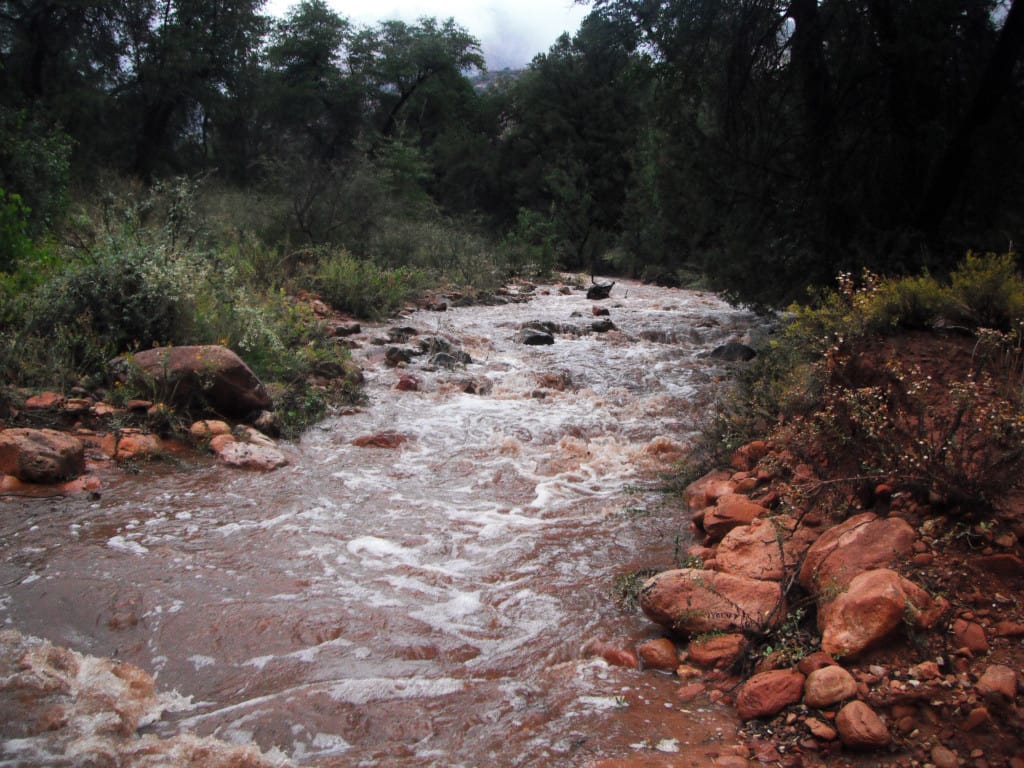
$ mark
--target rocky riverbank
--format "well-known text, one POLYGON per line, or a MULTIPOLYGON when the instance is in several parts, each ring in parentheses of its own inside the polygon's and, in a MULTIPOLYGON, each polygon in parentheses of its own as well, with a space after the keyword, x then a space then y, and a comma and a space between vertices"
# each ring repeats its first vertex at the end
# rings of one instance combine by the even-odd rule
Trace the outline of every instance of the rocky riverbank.
MULTIPOLYGON (((600 649, 609 661, 678 675, 680 701, 729 701, 738 709, 747 743, 734 760, 736 765, 845 766, 1020 768, 1024 765, 1024 722, 1020 712, 1024 646, 1024 619, 1019 602, 1024 579, 1024 495, 1016 483, 996 499, 967 503, 858 472, 853 456, 826 450, 809 421, 776 429, 767 440, 750 442, 732 455, 730 463, 688 486, 682 498, 700 543, 690 548, 683 568, 658 573, 644 583, 636 596, 645 615, 664 628, 665 636, 635 649, 600 649)), ((963 337, 917 334, 893 341, 858 362, 864 369, 881 368, 894 358, 913 361, 918 379, 945 383, 970 374, 973 364, 969 341, 963 337)), ((923 390, 930 414, 950 409, 948 392, 941 386, 923 390)), ((642 761, 599 763, 600 768, 649 764, 642 761)), ((659 766, 677 765, 667 758, 659 766)))

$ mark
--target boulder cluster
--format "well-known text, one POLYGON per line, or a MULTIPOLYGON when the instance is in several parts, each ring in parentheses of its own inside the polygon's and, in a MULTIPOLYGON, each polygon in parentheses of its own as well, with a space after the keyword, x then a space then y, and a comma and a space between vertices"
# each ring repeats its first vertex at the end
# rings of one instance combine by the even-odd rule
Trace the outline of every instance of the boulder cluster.
MULTIPOLYGON (((850 492, 842 514, 829 518, 812 500, 827 483, 785 450, 757 440, 735 453, 730 468, 709 473, 686 488, 684 501, 700 543, 691 547, 683 567, 657 573, 642 585, 636 598, 646 616, 662 627, 663 635, 632 650, 594 643, 586 650, 615 664, 676 674, 681 682, 676 696, 685 702, 703 697, 733 703, 741 720, 748 723, 755 756, 782 765, 803 765, 801 755, 885 749, 910 754, 906 763, 1024 767, 1020 758, 1007 759, 1005 743, 992 755, 983 748, 986 739, 1006 742, 1000 728, 1019 728, 1023 624, 1011 597, 1000 613, 983 606, 986 595, 939 594, 941 567, 955 526, 921 503, 882 484, 874 487, 865 506, 850 492)), ((1024 575, 1015 532, 1005 531, 947 565, 952 572, 976 569, 978 583, 992 584, 1012 595, 1024 575)))
POLYGON ((159 400, 132 399, 115 405, 83 390, 68 396, 57 393, 28 394, 9 416, 21 423, 54 425, 0 428, 0 493, 32 493, 43 486, 56 487, 58 493, 97 492, 101 484, 94 471, 111 462, 126 463, 145 461, 180 452, 186 446, 159 428, 202 401, 204 409, 236 419, 232 425, 221 419, 196 421, 186 432, 192 445, 213 451, 225 465, 267 471, 287 465, 287 457, 271 437, 278 429, 271 401, 262 383, 236 354, 220 346, 203 347, 170 347, 139 352, 120 365, 122 379, 144 379, 154 393, 164 396, 159 400))

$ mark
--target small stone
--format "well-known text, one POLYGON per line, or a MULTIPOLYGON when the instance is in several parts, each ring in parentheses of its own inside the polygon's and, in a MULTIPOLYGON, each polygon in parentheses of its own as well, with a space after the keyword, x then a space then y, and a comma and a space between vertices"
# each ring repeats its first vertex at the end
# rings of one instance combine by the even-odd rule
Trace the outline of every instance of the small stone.
POLYGON ((748 680, 740 690, 736 702, 737 711, 743 720, 747 720, 775 715, 787 706, 797 703, 802 696, 805 677, 795 670, 774 670, 755 675, 748 680))
POLYGON ((231 434, 231 427, 226 422, 217 420, 201 420, 193 423, 190 428, 189 432, 191 440, 196 443, 209 441, 218 435, 231 434))
POLYGON ((956 754, 947 748, 941 745, 937 745, 931 749, 931 760, 936 768, 958 768, 959 762, 956 754))
POLYGON ((689 702, 694 700, 700 696, 705 692, 705 685, 699 682, 695 682, 684 685, 677 689, 675 696, 683 702, 689 702))
POLYGON ((988 723, 991 718, 990 714, 987 708, 983 707, 977 707, 968 714, 963 726, 964 730, 969 732, 975 730, 988 723))
POLYGON ((849 703, 841 709, 836 718, 836 726, 843 744, 851 749, 858 750, 862 749, 867 750, 876 749, 889 745, 891 737, 885 725, 875 712, 864 702, 858 700, 849 703))
POLYGON ((987 668, 975 687, 981 695, 990 699, 1000 699, 1011 701, 1015 700, 1017 689, 1017 674, 1012 668, 1002 665, 993 665, 987 668))
POLYGON ((824 741, 834 741, 838 736, 837 731, 831 726, 815 717, 811 717, 806 721, 806 725, 813 736, 818 739, 824 741))
POLYGON ((660 638, 645 643, 637 649, 639 656, 643 663, 644 668, 672 672, 679 666, 678 652, 673 641, 667 638, 660 638))
POLYGON ((853 697, 857 692, 857 683, 847 670, 837 665, 823 667, 810 673, 807 677, 804 687, 804 702, 808 707, 823 708, 853 697))
POLYGON ((983 628, 978 623, 962 619, 958 619, 954 624, 953 629, 954 641, 957 647, 966 647, 975 655, 988 653, 989 645, 983 628))

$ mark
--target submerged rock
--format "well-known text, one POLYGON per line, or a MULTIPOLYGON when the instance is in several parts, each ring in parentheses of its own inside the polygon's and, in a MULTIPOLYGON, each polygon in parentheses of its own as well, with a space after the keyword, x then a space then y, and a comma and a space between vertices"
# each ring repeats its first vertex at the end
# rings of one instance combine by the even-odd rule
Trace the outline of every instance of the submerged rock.
POLYGON ((725 362, 747 362, 757 357, 757 352, 752 348, 739 342, 729 342, 714 349, 708 356, 713 359, 725 362))

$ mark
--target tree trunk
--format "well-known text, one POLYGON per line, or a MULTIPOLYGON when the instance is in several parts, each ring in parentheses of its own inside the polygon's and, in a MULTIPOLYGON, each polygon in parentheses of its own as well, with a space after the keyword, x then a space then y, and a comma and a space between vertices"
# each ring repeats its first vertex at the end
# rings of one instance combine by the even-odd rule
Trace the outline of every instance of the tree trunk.
POLYGON ((946 147, 945 151, 932 176, 923 198, 918 218, 920 227, 931 239, 938 234, 959 191, 970 164, 972 152, 972 141, 977 131, 989 122, 1007 93, 1013 85, 1014 71, 1024 49, 1024 0, 1014 0, 1011 6, 990 61, 971 105, 946 147))

